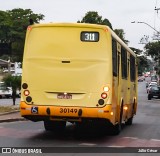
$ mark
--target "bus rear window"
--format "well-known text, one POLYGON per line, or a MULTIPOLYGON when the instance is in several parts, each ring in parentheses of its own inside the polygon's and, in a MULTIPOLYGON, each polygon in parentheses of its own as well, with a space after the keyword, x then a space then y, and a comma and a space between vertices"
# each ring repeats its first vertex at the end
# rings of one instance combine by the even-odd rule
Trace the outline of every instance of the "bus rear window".
POLYGON ((90 32, 85 31, 81 32, 81 41, 86 42, 98 42, 99 40, 99 32, 90 32))

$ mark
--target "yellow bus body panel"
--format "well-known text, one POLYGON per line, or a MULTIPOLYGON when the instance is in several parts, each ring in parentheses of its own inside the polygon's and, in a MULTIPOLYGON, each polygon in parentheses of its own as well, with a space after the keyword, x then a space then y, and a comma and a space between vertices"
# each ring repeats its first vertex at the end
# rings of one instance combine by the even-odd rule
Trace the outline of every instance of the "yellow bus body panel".
MULTIPOLYGON (((52 25, 33 26, 29 29, 27 34, 24 54, 23 67, 23 73, 22 82, 28 83, 28 90, 30 91, 30 95, 33 99, 32 104, 37 105, 72 106, 92 107, 96 107, 103 91, 103 87, 107 85, 111 88, 112 84, 112 76, 107 75, 112 75, 112 67, 110 62, 112 58, 111 53, 111 44, 106 44, 111 42, 111 37, 110 33, 105 31, 106 27, 91 26, 85 25, 59 25, 50 24, 52 25), (82 31, 94 31, 99 32, 100 38, 98 42, 82 42, 80 39, 80 35, 82 31), (61 93, 68 93, 72 95, 72 99, 57 99, 57 95, 61 93)), ((108 97, 105 101, 106 104, 111 104, 112 90, 108 91, 108 97)))

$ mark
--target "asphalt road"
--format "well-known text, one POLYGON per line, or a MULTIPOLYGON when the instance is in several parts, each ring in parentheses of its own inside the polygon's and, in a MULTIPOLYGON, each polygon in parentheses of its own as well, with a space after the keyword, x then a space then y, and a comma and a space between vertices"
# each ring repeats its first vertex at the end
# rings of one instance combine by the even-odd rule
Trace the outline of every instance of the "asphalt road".
MULTIPOLYGON (((146 148, 150 150, 154 149, 154 147, 158 147, 160 153, 160 99, 156 99, 148 100, 146 91, 145 82, 139 82, 138 93, 139 97, 138 98, 138 104, 137 113, 133 121, 133 125, 129 126, 124 126, 120 135, 116 136, 109 134, 105 135, 101 135, 101 131, 93 131, 92 129, 88 129, 85 134, 80 132, 78 136, 75 132, 75 128, 72 124, 68 124, 65 132, 61 134, 50 133, 45 131, 43 126, 43 122, 38 122, 24 121, 8 123, 0 123, 0 147, 35 147, 39 148, 44 147, 88 147, 86 148, 95 147, 114 147, 118 148, 123 147, 136 147, 136 150, 140 150, 146 148)), ((94 156, 107 155, 113 155, 111 156, 118 155, 113 153, 109 154, 98 152, 102 154, 94 154, 94 156)), ((69 155, 78 156, 84 154, 79 153, 72 154, 68 153, 65 155, 69 155)), ((139 155, 139 153, 130 153, 131 156, 139 155)), ((147 154, 143 151, 140 155, 142 156, 147 154)), ((155 153, 149 153, 148 156, 155 155, 155 153)), ((117 156, 124 155, 129 155, 124 153, 122 153, 117 156)), ((55 155, 63 155, 65 154, 61 153, 55 155)), ((93 154, 89 153, 84 155, 93 155, 93 154)), ((65 149, 62 148, 61 150, 65 152, 65 149)), ((131 151, 125 151, 129 153, 131 151)))
MULTIPOLYGON (((13 105, 13 101, 12 98, 6 99, 8 98, 2 98, 4 99, 0 99, 0 106, 9 106, 13 105)), ((20 101, 20 98, 16 98, 16 100, 15 104, 18 105, 19 105, 20 101)))

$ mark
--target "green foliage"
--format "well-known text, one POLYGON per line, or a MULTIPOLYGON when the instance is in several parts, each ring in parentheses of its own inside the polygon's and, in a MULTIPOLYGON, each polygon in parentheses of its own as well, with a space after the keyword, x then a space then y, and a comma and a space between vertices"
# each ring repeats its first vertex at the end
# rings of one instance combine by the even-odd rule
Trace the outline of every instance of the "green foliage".
POLYGON ((120 36, 119 37, 124 43, 128 44, 129 42, 129 41, 125 39, 125 34, 123 29, 115 29, 114 32, 118 35, 116 36, 120 36))
POLYGON ((9 86, 13 89, 12 90, 16 91, 18 88, 20 91, 21 85, 21 76, 13 76, 10 74, 6 75, 2 80, 4 82, 5 86, 9 86))
POLYGON ((138 73, 141 74, 145 71, 145 69, 149 68, 149 60, 146 58, 148 57, 146 57, 142 55, 143 56, 138 56, 137 59, 138 69, 138 73))
POLYGON ((145 47, 146 51, 145 53, 149 56, 151 56, 157 64, 156 69, 157 74, 160 75, 160 65, 159 67, 160 63, 160 41, 156 41, 158 42, 149 42, 148 45, 147 43, 145 47))
POLYGON ((90 11, 86 13, 84 17, 83 17, 81 21, 76 21, 79 23, 86 23, 97 24, 106 25, 110 27, 112 30, 112 26, 108 19, 104 18, 106 19, 102 19, 102 16, 100 16, 99 17, 98 12, 94 11, 90 11))
MULTIPOLYGON (((142 73, 146 70, 144 69, 148 69, 150 64, 150 60, 149 59, 148 60, 146 56, 142 55, 141 56, 137 56, 138 71, 138 74, 142 75, 142 73)), ((143 54, 142 53, 143 51, 142 50, 131 47, 129 48, 137 55, 143 54)))
POLYGON ((160 64, 160 41, 156 41, 158 42, 149 42, 148 45, 147 43, 145 47, 146 51, 145 53, 149 56, 151 56, 157 63, 157 60, 160 64))
POLYGON ((12 93, 13 105, 15 105, 16 95, 17 90, 20 90, 21 86, 21 76, 13 76, 10 74, 6 75, 2 80, 4 82, 5 86, 10 86, 12 89, 12 93))
MULTIPOLYGON (((23 53, 24 45, 26 30, 27 26, 30 24, 29 21, 32 18, 35 23, 39 23, 41 19, 42 21, 44 17, 45 16, 41 14, 37 14, 33 13, 33 11, 29 9, 24 9, 18 8, 16 9, 4 11, 0 11, 0 43, 3 44, 8 44, 8 48, 9 46, 7 53, 5 51, 5 54, 9 54, 8 53, 13 57, 13 56, 17 58, 16 59, 15 61, 20 62, 22 62, 23 53)), ((2 52, 3 54, 3 50, 5 49, 0 49, 2 52)), ((3 45, 2 46, 3 48, 3 45)))
MULTIPOLYGON (((79 23, 86 23, 97 24, 106 25, 110 27, 112 29, 113 29, 112 26, 112 25, 109 20, 105 18, 106 19, 101 18, 103 17, 97 14, 99 13, 95 11, 90 11, 86 13, 84 17, 83 17, 81 21, 76 21, 79 23)), ((123 29, 116 29, 114 30, 117 35, 118 35, 127 45, 129 41, 125 39, 125 34, 123 29)))
POLYGON ((131 47, 130 48, 136 55, 140 55, 143 51, 142 50, 131 47))

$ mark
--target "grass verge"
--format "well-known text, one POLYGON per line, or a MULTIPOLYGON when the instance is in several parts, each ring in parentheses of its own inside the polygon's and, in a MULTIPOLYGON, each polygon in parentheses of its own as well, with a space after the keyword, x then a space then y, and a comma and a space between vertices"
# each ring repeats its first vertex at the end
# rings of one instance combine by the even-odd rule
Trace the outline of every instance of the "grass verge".
POLYGON ((10 112, 14 111, 19 110, 19 108, 14 106, 0 106, 0 113, 10 112))

